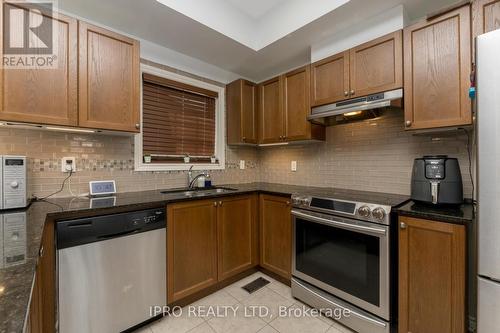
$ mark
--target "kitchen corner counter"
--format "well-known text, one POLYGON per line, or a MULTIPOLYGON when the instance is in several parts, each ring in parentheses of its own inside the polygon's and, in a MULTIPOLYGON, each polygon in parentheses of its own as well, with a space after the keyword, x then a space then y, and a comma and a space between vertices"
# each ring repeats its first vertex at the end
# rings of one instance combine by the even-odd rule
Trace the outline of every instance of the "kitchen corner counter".
MULTIPOLYGON (((37 265, 44 227, 53 226, 53 222, 63 220, 111 214, 145 209, 162 207, 170 203, 193 200, 198 200, 255 193, 259 193, 289 197, 295 193, 312 193, 322 196, 329 196, 333 195, 346 200, 354 200, 353 191, 340 189, 265 183, 249 183, 247 184, 226 184, 221 186, 232 188, 236 190, 222 193, 213 193, 206 195, 200 195, 186 196, 183 192, 162 194, 159 190, 138 192, 120 193, 110 198, 97 198, 91 199, 86 197, 70 198, 57 198, 34 202, 27 209, 0 212, 1 217, 11 214, 19 214, 24 215, 26 233, 24 243, 26 247, 25 256, 14 263, 0 267, 0 333, 19 333, 24 332, 37 265)), ((397 195, 383 195, 389 204, 395 206, 407 201, 408 197, 397 195)), ((381 194, 373 193, 367 193, 380 198, 381 194)), ((5 241, 0 237, 0 242, 5 241)))
POLYGON ((450 223, 467 225, 474 222, 475 218, 474 205, 469 201, 467 201, 463 204, 455 206, 454 205, 440 206, 436 206, 429 204, 419 203, 411 200, 395 209, 395 212, 399 214, 399 215, 438 221, 450 223))
MULTIPOLYGON (((0 265, 0 333, 19 333, 24 332, 34 280, 44 228, 51 221, 109 214, 144 209, 161 207, 169 203, 190 200, 196 200, 253 193, 263 193, 288 196, 297 191, 303 191, 304 187, 279 184, 257 183, 226 185, 237 190, 220 194, 188 197, 181 193, 160 194, 160 190, 124 193, 119 193, 112 200, 100 199, 91 199, 86 197, 76 198, 56 198, 32 203, 28 208, 0 212, 0 217, 16 214, 21 214, 25 222, 25 238, 23 242, 26 251, 24 257, 16 259, 16 262, 0 265)), ((0 243, 2 247, 9 245, 0 243)), ((5 242, 2 236, 0 242, 5 242)))

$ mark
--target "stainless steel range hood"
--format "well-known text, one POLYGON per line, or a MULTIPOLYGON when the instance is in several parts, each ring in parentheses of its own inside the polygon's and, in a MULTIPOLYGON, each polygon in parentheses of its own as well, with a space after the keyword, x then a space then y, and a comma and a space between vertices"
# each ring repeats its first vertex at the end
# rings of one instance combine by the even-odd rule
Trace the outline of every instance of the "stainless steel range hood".
POLYGON ((402 99, 403 95, 403 89, 394 90, 385 92, 339 102, 321 106, 312 108, 311 113, 308 117, 308 120, 314 121, 323 120, 327 118, 343 115, 347 115, 350 113, 356 113, 357 111, 372 110, 391 106, 394 101, 402 99))

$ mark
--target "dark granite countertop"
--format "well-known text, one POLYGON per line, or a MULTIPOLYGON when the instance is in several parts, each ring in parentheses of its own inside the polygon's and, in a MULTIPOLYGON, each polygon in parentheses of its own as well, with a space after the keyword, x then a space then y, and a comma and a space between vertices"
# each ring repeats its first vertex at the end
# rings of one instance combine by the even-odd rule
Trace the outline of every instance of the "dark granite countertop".
POLYGON ((0 265, 0 333, 19 333, 23 332, 29 304, 43 231, 46 220, 60 220, 108 214, 144 209, 160 207, 170 203, 182 201, 205 199, 257 192, 266 194, 290 196, 294 193, 305 193, 320 196, 334 196, 339 199, 350 200, 361 200, 361 198, 370 198, 375 203, 386 204, 394 206, 407 201, 408 197, 397 195, 326 188, 264 183, 251 183, 247 184, 235 184, 223 185, 236 190, 218 194, 186 196, 182 193, 175 193, 163 194, 158 190, 125 193, 121 193, 112 198, 91 199, 86 197, 74 198, 57 198, 32 203, 27 209, 10 211, 0 213, 0 223, 5 225, 5 221, 14 221, 17 217, 17 222, 13 222, 19 230, 20 235, 19 242, 12 244, 5 242, 4 237, 0 237, 0 247, 4 252, 11 251, 21 255, 14 257, 13 261, 7 264, 2 261, 0 265))
POLYGON ((435 206, 431 204, 418 203, 411 200, 394 210, 400 215, 413 217, 438 221, 456 224, 470 224, 475 220, 474 205, 468 201, 461 205, 457 205, 435 206))

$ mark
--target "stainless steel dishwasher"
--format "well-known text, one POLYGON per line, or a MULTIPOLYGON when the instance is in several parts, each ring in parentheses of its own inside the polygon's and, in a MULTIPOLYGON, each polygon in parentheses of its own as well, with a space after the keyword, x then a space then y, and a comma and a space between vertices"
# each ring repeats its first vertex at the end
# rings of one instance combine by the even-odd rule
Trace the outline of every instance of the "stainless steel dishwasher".
POLYGON ((58 296, 59 333, 107 333, 122 332, 151 319, 150 307, 166 305, 166 221, 164 208, 58 222, 56 226, 57 234, 58 296))

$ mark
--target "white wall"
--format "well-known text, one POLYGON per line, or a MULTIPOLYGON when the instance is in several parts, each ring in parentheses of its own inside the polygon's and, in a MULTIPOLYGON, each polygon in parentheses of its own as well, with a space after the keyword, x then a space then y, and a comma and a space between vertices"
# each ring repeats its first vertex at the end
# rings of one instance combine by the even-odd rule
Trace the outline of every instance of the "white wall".
POLYGON ((403 28, 408 21, 406 13, 403 5, 400 5, 388 11, 371 19, 365 21, 364 24, 358 24, 333 35, 317 44, 311 45, 311 63, 344 51, 374 39, 403 28))

